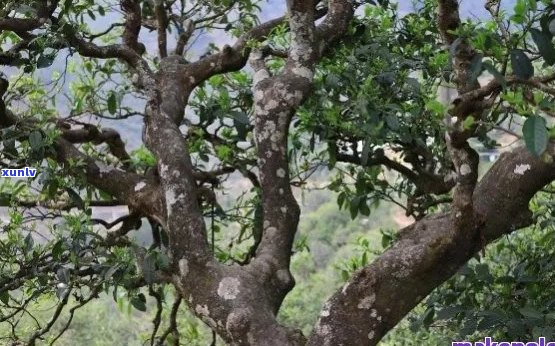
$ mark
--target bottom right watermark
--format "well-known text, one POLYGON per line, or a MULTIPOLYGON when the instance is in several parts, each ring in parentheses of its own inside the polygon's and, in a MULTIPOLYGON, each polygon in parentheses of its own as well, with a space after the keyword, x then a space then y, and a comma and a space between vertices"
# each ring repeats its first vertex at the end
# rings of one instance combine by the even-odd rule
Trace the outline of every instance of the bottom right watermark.
POLYGON ((469 342, 471 341, 453 341, 451 346, 555 346, 555 341, 547 341, 545 337, 539 337, 537 341, 522 342, 520 341, 496 341, 490 337, 485 337, 483 341, 469 342))

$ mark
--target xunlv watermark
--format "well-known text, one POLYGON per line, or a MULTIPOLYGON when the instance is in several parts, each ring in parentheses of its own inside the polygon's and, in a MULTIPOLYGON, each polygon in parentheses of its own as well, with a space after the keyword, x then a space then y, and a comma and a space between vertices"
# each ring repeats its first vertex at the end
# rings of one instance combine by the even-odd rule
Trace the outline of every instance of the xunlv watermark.
POLYGON ((490 337, 485 337, 483 342, 481 341, 474 342, 466 341, 457 341, 452 342, 452 346, 555 346, 555 341, 546 341, 546 337, 539 337, 537 342, 535 341, 526 342, 508 341, 495 341, 490 337))
POLYGON ((11 178, 20 177, 35 177, 37 170, 32 168, 26 167, 25 168, 13 169, 1 169, 1 177, 7 177, 11 178))

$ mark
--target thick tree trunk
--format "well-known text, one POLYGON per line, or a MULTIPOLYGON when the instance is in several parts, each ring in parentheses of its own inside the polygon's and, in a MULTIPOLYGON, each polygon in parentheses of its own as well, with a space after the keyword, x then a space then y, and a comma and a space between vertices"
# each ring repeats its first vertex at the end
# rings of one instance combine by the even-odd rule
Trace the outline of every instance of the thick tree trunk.
POLYGON ((474 195, 474 206, 479 218, 468 223, 475 227, 459 230, 455 221, 456 215, 449 213, 430 216, 402 230, 399 241, 371 264, 357 273, 349 282, 326 303, 307 345, 374 345, 423 299, 435 288, 449 278, 483 246, 503 235, 530 224, 532 217, 527 205, 536 192, 555 178, 555 165, 545 163, 532 155, 527 149, 522 148, 510 153, 503 154, 478 185, 474 195))

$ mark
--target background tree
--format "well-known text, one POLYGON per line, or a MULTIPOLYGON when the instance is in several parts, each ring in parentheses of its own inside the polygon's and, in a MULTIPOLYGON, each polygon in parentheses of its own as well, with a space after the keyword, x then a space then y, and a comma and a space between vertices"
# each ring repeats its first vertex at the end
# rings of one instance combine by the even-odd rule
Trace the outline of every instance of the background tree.
POLYGON ((0 244, 0 283, 1 321, 11 324, 11 339, 33 345, 47 336, 52 344, 60 335, 49 332, 65 309, 69 314, 66 329, 75 311, 106 291, 116 295, 123 290, 135 308, 146 310, 146 292, 158 303, 150 344, 180 343, 175 321, 179 305, 183 303, 229 344, 243 345, 374 345, 437 286, 446 281, 491 241, 533 223, 529 200, 555 178, 547 118, 552 116, 555 51, 552 43, 554 8, 550 1, 518 0, 510 17, 495 0, 485 4, 491 16, 488 21, 461 21, 456 0, 422 1, 416 14, 401 16, 389 1, 287 1, 286 15, 260 24, 257 1, 203 1, 199 2, 122 0, 118 3, 91 0, 7 2, 2 5, 0 22, 1 64, 11 67, 0 85, 3 167, 36 166, 40 174, 35 180, 2 182, 2 202, 11 209, 0 244), (325 304, 310 336, 277 321, 276 315, 295 282, 289 269, 300 212, 292 187, 301 187, 324 166, 333 176, 329 188, 338 192, 338 206, 348 208, 352 217, 371 213, 370 206, 384 200, 399 204, 418 221, 396 233, 392 245, 370 264, 365 262, 325 304), (518 147, 504 153, 480 179, 477 145, 495 146, 495 130, 519 137, 512 124, 521 121, 525 148, 518 147), (27 332, 17 326, 31 301, 53 294, 59 297, 50 319, 27 332), (144 146, 129 154, 118 131, 102 126, 115 120, 132 125, 142 119, 144 146), (204 55, 195 54, 190 47, 195 40, 220 29, 235 39, 233 45, 209 45, 204 55), (130 213, 112 222, 92 217, 92 206, 127 206, 130 213), (168 329, 160 332, 165 285, 172 285, 177 291, 168 329), (152 229, 152 243, 146 246, 129 236, 147 219, 152 229), (226 199, 225 192, 241 175, 249 183, 240 196, 226 199), (67 63, 61 74, 46 79, 40 72, 61 60, 67 63), (437 100, 438 88, 455 88, 457 96, 443 104, 437 100), (478 79, 486 71, 490 79, 478 79))

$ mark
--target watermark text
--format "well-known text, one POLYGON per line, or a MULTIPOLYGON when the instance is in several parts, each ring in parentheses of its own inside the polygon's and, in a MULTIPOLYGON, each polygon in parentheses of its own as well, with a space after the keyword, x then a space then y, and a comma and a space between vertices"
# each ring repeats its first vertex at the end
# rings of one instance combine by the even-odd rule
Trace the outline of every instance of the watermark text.
POLYGON ((452 342, 452 346, 555 346, 555 341, 546 341, 546 337, 539 337, 537 342, 535 341, 526 342, 514 341, 495 341, 490 337, 485 337, 483 341, 472 342, 468 341, 456 341, 452 342))
POLYGON ((4 178, 9 177, 7 178, 11 178, 22 177, 20 178, 29 177, 35 177, 37 170, 33 168, 27 167, 23 168, 15 169, 1 169, 1 177, 4 178))

